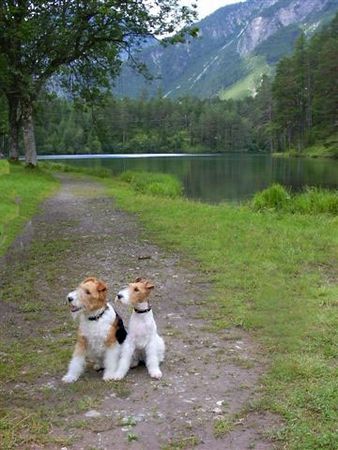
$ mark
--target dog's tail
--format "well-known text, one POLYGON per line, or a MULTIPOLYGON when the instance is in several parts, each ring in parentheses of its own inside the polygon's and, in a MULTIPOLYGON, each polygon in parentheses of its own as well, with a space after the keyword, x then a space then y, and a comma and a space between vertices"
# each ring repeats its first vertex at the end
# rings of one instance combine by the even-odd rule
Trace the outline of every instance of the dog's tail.
POLYGON ((122 319, 117 312, 116 314, 117 327, 116 334, 116 338, 119 344, 122 344, 125 340, 127 336, 127 332, 124 326, 123 320, 122 319))

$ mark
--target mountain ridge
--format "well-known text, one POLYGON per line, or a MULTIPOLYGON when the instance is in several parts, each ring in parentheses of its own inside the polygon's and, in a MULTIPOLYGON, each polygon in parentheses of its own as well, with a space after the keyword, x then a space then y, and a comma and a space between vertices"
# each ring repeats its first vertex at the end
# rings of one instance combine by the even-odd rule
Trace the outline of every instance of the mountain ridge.
POLYGON ((244 79, 250 79, 250 83, 239 95, 252 93, 263 74, 271 72, 271 68, 281 57, 290 52, 295 40, 302 30, 310 35, 338 10, 338 0, 246 0, 248 1, 222 7, 196 24, 200 30, 198 38, 174 46, 164 47, 158 44, 146 48, 137 55, 138 59, 146 64, 149 70, 155 76, 151 84, 125 64, 120 76, 115 83, 115 93, 120 96, 137 97, 141 95, 154 95, 160 90, 163 96, 176 97, 191 95, 203 98, 218 96, 223 97, 225 92, 244 79), (267 62, 260 65, 266 68, 261 72, 257 70, 257 63, 253 71, 249 61, 256 56, 263 58, 267 62))

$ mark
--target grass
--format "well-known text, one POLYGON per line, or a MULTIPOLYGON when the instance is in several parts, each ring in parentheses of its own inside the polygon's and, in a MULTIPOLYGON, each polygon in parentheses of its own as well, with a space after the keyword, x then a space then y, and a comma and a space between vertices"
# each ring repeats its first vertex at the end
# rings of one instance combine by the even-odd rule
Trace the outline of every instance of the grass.
POLYGON ((283 157, 300 157, 321 158, 325 158, 338 159, 338 133, 334 133, 323 141, 305 148, 301 151, 297 151, 296 149, 291 149, 287 151, 280 153, 274 153, 274 156, 283 157))
POLYGON ((17 164, 10 164, 6 161, 0 160, 0 190, 1 194, 0 209, 0 256, 2 255, 30 217, 36 213, 38 206, 43 200, 57 189, 58 184, 52 176, 44 171, 37 169, 29 169, 17 164))
POLYGON ((263 73, 264 74, 270 75, 272 71, 270 66, 266 62, 264 57, 260 56, 254 56, 246 59, 246 63, 250 69, 250 73, 245 77, 232 85, 226 89, 221 91, 219 95, 221 100, 238 99, 242 99, 248 96, 252 96, 257 90, 260 84, 263 73))
POLYGON ((279 184, 275 184, 270 187, 256 194, 251 202, 251 206, 254 211, 277 211, 293 213, 309 214, 313 215, 322 214, 330 214, 336 216, 338 215, 338 192, 315 188, 308 188, 302 193, 293 195, 285 188, 279 184))
POLYGON ((214 284, 215 290, 209 299, 208 316, 213 320, 213 327, 221 332, 225 327, 239 326, 251 331, 264 345, 271 358, 271 367, 264 380, 265 398, 259 407, 281 414, 285 420, 285 426, 278 436, 289 449, 335 449, 335 420, 337 393, 335 389, 336 371, 334 364, 337 325, 336 313, 338 292, 337 283, 337 269, 338 219, 333 215, 319 213, 321 208, 311 206, 313 197, 319 205, 337 201, 337 194, 312 191, 293 198, 294 208, 289 212, 282 195, 273 208, 266 208, 264 213, 252 210, 251 206, 212 205, 202 204, 181 199, 162 198, 160 202, 154 196, 135 194, 126 184, 105 181, 110 192, 124 209, 137 213, 145 226, 149 237, 169 250, 179 250, 189 260, 197 260, 200 271, 204 272, 214 284))
POLYGON ((147 194, 158 197, 163 197, 176 198, 181 196, 183 188, 182 185, 176 177, 167 174, 132 171, 126 171, 120 175, 119 179, 129 184, 137 193, 147 194))
POLYGON ((220 418, 215 420, 213 428, 214 436, 219 439, 227 435, 234 427, 234 426, 233 422, 227 419, 223 418, 220 418))

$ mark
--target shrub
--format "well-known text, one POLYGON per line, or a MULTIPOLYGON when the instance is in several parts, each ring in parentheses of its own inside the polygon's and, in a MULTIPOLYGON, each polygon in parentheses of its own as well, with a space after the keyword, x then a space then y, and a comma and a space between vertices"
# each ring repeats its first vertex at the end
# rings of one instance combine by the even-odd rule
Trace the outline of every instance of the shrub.
POLYGON ((282 186, 278 184, 275 184, 270 187, 258 193, 253 197, 252 204, 252 208, 255 210, 274 209, 278 210, 282 209, 286 209, 288 204, 290 201, 290 195, 288 191, 282 186))
POLYGON ((311 214, 313 215, 322 213, 336 215, 338 214, 338 191, 330 191, 313 187, 309 187, 302 193, 291 195, 289 193, 285 188, 277 184, 276 184, 256 194, 251 202, 251 208, 257 211, 268 210, 283 211, 292 213, 311 214))
POLYGON ((292 207, 293 212, 300 212, 306 214, 312 214, 327 213, 331 214, 336 215, 338 214, 338 193, 316 188, 308 188, 305 192, 294 196, 291 207, 292 207))
POLYGON ((135 191, 145 194, 156 196, 174 198, 181 196, 183 188, 181 182, 175 177, 171 175, 158 173, 146 172, 126 171, 121 174, 119 178, 123 181, 129 183, 135 191))

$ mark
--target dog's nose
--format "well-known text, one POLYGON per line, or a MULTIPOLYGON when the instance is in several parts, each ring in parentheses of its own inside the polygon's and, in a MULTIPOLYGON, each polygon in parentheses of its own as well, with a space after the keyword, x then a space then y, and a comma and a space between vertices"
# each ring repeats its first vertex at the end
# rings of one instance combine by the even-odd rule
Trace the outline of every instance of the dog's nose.
POLYGON ((70 295, 68 295, 67 298, 69 302, 71 302, 75 299, 70 295))

